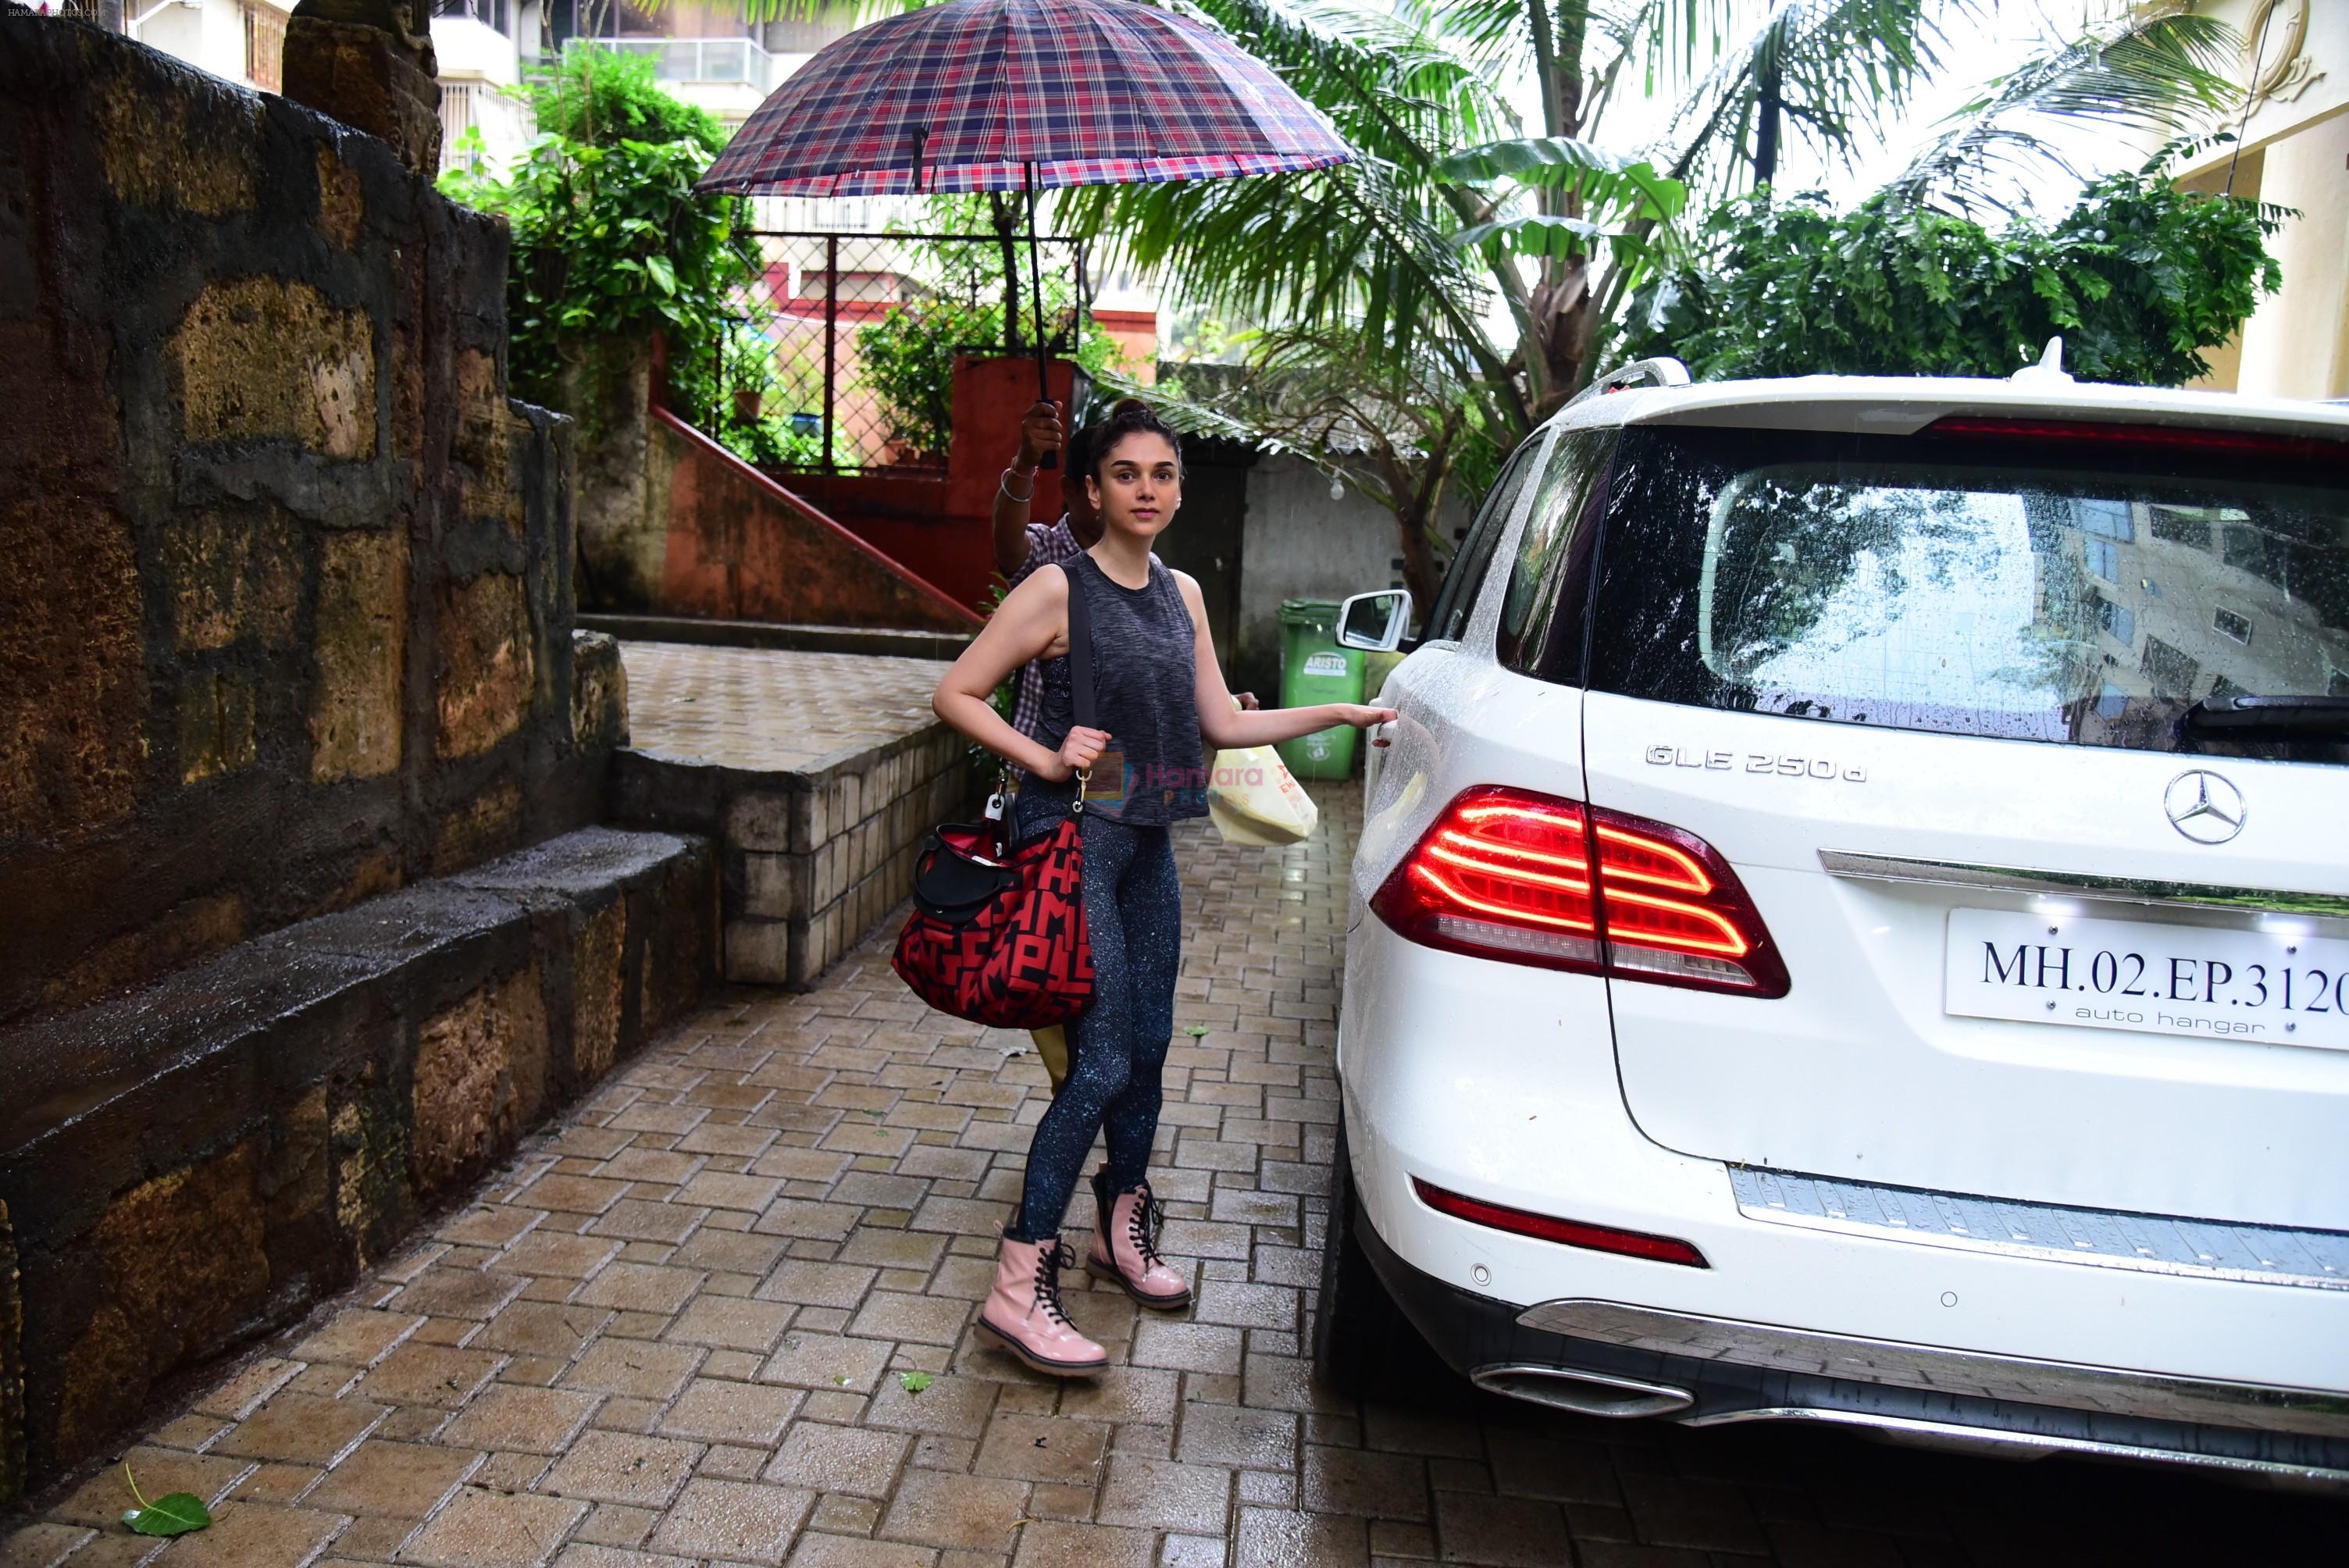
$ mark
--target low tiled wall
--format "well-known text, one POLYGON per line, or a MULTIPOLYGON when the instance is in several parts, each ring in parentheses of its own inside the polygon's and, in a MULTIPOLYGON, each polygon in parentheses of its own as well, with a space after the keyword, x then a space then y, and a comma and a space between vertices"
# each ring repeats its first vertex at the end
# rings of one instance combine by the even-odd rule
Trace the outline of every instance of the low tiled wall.
POLYGON ((936 717, 930 703, 946 665, 939 660, 781 647, 734 647, 623 641, 634 748, 616 756, 610 790, 615 819, 634 825, 708 835, 718 842, 723 895, 723 972, 729 980, 805 988, 909 894, 914 856, 933 825, 969 812, 975 794, 968 743, 936 717))
POLYGON ((966 741, 941 724, 935 724, 802 770, 761 771, 625 751, 617 758, 613 783, 614 811, 621 820, 709 834, 718 841, 723 911, 722 966, 727 980, 805 988, 908 896, 915 855, 935 824, 968 812, 973 791, 966 741))
POLYGON ((0 1377, 0 1498, 90 1455, 145 1409, 151 1388, 172 1375, 293 1319, 385 1253, 421 1215, 466 1191, 534 1122, 690 1008, 715 965, 717 887, 711 846, 693 838, 592 828, 246 942, 139 991, 26 1027, 5 1040, 13 1091, 0 1107, 0 1253, 13 1241, 21 1274, 23 1422, 11 1429, 6 1380, 0 1377))

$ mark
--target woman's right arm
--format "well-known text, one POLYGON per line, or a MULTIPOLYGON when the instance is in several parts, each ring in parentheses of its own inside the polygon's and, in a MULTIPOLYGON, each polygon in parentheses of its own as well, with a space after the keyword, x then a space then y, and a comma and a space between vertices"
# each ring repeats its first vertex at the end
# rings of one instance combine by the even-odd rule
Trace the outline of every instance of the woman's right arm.
POLYGON ((1058 565, 1039 569, 1005 597, 983 629, 947 671, 933 697, 933 708, 939 717, 971 740, 1041 779, 1056 782, 1068 779, 1079 765, 1088 766, 1107 738, 1096 730, 1074 729, 1058 753, 1017 730, 993 708, 992 695, 1014 671, 1048 653, 1064 635, 1070 580, 1058 565))

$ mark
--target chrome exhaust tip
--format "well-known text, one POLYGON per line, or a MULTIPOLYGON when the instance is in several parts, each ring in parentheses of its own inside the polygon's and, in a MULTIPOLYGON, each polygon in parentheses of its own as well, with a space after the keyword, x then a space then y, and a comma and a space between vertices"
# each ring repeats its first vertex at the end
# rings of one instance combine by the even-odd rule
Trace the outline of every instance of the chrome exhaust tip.
POLYGON ((1475 1387, 1496 1394, 1585 1415, 1625 1418, 1669 1416, 1692 1408, 1693 1397, 1687 1389, 1619 1376, 1537 1364, 1495 1364, 1476 1368, 1469 1375, 1475 1387))

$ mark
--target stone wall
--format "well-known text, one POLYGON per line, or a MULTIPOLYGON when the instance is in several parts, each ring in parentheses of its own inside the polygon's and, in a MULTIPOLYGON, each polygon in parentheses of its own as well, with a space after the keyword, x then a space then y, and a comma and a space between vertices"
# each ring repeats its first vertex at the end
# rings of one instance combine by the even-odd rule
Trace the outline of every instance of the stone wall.
POLYGON ((98 1452, 173 1377, 305 1312, 510 1153, 523 1130, 692 1006, 717 965, 718 867, 706 841, 601 828, 607 772, 626 731, 625 676, 611 637, 574 631, 571 425, 503 396, 505 229, 445 201, 379 142, 281 99, 245 93, 94 27, 0 13, 0 1501, 98 1452))
POLYGON ((246 93, 94 27, 0 15, 0 905, 15 912, 0 942, 0 1027, 57 1014, 304 918, 536 841, 595 819, 616 714, 608 646, 574 672, 568 424, 503 396, 503 224, 447 203, 377 142, 283 99, 246 93))
POLYGON ((287 1322, 385 1256, 421 1217, 463 1196, 533 1123, 691 1009, 714 966, 718 942, 715 864, 707 841, 592 827, 243 943, 144 987, 6 1036, 13 1094, 0 1112, 0 1265, 13 1243, 21 1273, 21 1381, 7 1377, 19 1348, 0 1271, 0 1506, 8 1500, 12 1445, 36 1481, 101 1451, 170 1377, 287 1322))

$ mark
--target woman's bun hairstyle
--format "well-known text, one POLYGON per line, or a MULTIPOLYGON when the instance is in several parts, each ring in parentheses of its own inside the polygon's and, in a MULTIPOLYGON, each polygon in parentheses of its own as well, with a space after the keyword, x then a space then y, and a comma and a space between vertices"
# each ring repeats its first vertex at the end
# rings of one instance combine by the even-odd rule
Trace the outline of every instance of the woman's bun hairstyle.
POLYGON ((1113 405, 1106 420, 1080 433, 1076 440, 1085 443, 1080 448, 1072 447, 1072 464, 1098 482, 1102 479, 1099 469, 1120 441, 1131 435, 1148 432, 1163 437, 1174 450, 1178 480, 1184 473, 1179 436, 1141 399, 1125 397, 1113 405))

